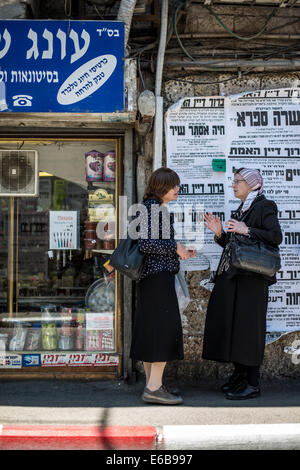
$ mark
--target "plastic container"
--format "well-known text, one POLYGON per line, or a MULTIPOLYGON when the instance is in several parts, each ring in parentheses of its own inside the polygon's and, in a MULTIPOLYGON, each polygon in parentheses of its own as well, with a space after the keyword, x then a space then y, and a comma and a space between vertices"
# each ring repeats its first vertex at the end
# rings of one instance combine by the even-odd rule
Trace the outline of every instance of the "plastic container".
POLYGON ((115 181, 115 165, 116 167, 115 158, 115 152, 113 151, 109 151, 104 154, 103 176, 103 181, 115 181))
POLYGON ((103 155, 102 153, 97 151, 98 150, 92 150, 92 151, 85 153, 85 159, 86 177, 86 181, 95 181, 93 182, 103 181, 103 155))

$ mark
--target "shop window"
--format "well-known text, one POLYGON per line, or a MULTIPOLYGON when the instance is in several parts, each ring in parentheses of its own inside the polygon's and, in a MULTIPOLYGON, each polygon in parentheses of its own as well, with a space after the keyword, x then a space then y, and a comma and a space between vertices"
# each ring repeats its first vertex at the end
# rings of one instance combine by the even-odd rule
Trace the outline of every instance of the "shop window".
POLYGON ((33 148, 39 152, 39 197, 0 197, 1 210, 0 219, 0 320, 0 368, 9 367, 7 357, 22 355, 22 367, 29 366, 73 365, 100 365, 103 358, 100 353, 113 353, 117 351, 116 336, 116 281, 114 273, 109 274, 104 266, 116 244, 116 217, 117 175, 115 161, 115 149, 110 142, 102 141, 91 144, 84 142, 49 142, 36 145, 25 144, 24 149, 33 148), (13 220, 14 234, 10 233, 9 220, 13 220), (9 259, 10 249, 13 257, 13 263, 9 259), (104 167, 107 174, 103 175, 104 167))

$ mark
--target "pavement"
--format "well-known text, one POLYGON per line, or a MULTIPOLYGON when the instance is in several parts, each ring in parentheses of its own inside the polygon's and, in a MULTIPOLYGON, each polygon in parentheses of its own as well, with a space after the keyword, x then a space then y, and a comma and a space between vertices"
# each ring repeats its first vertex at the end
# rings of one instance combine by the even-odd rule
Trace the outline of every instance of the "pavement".
POLYGON ((177 450, 225 449, 300 450, 300 379, 261 380, 261 397, 240 401, 227 400, 220 390, 223 381, 208 379, 193 383, 167 383, 179 387, 184 400, 183 405, 173 406, 146 404, 140 399, 145 384, 141 381, 134 384, 129 384, 121 380, 78 381, 54 380, 14 380, 0 381, 0 450, 36 450, 43 449, 89 450, 93 449, 120 450, 150 450, 154 451, 177 450))

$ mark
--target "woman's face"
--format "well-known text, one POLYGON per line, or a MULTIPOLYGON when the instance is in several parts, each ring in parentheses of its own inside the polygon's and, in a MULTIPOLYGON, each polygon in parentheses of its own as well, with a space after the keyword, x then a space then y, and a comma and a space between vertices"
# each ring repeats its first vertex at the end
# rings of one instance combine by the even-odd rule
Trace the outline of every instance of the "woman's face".
POLYGON ((164 204, 166 204, 170 202, 171 201, 177 200, 179 191, 180 185, 176 185, 165 194, 162 198, 164 204))
POLYGON ((239 173, 235 173, 233 181, 232 184, 234 195, 237 199, 238 198, 244 202, 249 193, 253 190, 251 188, 248 184, 239 173))

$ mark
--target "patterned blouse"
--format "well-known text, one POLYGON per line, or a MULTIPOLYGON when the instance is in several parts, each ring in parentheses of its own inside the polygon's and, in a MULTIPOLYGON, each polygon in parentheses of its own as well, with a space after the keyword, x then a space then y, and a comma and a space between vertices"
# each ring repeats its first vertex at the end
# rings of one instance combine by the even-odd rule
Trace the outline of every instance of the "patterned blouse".
POLYGON ((141 216, 140 229, 141 235, 138 241, 140 251, 145 253, 145 263, 141 279, 153 274, 164 271, 175 273, 179 271, 180 266, 179 257, 177 253, 177 243, 174 238, 174 229, 173 225, 174 221, 172 214, 170 214, 165 206, 160 205, 160 202, 155 199, 148 199, 143 202, 147 209, 147 220, 143 213, 141 216), (160 209, 159 219, 155 217, 160 209), (158 221, 157 230, 155 230, 155 222, 158 221), (163 220, 162 213, 165 217, 163 226, 163 220), (166 219, 168 223, 165 223, 166 219))

